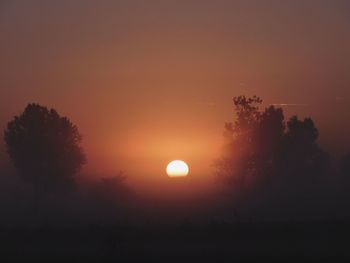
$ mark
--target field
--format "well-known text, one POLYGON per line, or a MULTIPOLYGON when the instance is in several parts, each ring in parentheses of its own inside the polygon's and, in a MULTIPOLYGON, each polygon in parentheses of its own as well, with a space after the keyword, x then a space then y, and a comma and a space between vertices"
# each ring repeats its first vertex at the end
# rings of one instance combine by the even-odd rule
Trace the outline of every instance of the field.
POLYGON ((44 260, 48 262, 62 262, 67 260, 92 261, 110 261, 108 260, 127 262, 143 260, 162 262, 218 262, 229 261, 272 260, 298 262, 303 261, 308 262, 312 261, 350 259, 350 252, 348 248, 348 242, 350 231, 350 224, 343 222, 325 222, 309 223, 255 223, 235 224, 215 223, 204 225, 194 225, 187 223, 176 225, 157 225, 129 226, 125 225, 105 226, 94 226, 78 228, 74 227, 57 228, 47 227, 24 229, 2 229, 1 236, 2 257, 15 261, 44 260))

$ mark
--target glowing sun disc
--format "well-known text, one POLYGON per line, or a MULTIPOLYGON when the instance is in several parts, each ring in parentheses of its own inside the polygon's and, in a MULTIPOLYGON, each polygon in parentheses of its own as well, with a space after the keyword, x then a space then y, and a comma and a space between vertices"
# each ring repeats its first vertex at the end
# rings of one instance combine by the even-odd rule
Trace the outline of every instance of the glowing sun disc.
POLYGON ((175 161, 171 161, 167 166, 166 171, 169 177, 183 177, 187 176, 189 172, 189 168, 187 164, 184 161, 180 160, 173 160, 175 161))

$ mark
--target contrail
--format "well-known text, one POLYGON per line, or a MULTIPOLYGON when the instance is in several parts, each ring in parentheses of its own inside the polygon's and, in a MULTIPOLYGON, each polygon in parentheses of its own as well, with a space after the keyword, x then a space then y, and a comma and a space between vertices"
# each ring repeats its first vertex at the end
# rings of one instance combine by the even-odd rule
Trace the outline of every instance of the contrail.
POLYGON ((271 104, 269 105, 276 106, 283 106, 281 107, 286 106, 308 106, 308 104, 304 104, 292 103, 274 103, 276 104, 271 104))

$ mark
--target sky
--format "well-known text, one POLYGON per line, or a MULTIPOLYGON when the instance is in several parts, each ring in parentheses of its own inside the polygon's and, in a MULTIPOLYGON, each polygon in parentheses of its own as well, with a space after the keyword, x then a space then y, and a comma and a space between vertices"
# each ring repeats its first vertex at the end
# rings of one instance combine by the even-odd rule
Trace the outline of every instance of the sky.
MULTIPOLYGON (((226 1, 222 0, 181 1, 89 0, 62 1, 39 0, 0 0, 0 129, 4 129, 9 120, 22 112, 28 102, 34 102, 54 108, 62 115, 68 116, 78 127, 84 138, 83 144, 88 160, 83 172, 97 177, 125 171, 131 184, 152 190, 155 185, 168 191, 170 183, 165 173, 166 164, 172 159, 184 159, 190 166, 190 182, 176 182, 176 184, 189 184, 188 192, 192 192, 191 181, 205 185, 212 179, 213 161, 220 153, 224 123, 234 119, 231 97, 239 95, 259 95, 264 101, 264 105, 277 104, 282 106, 287 116, 297 114, 301 117, 311 116, 320 130, 320 140, 326 149, 339 155, 350 148, 350 73, 350 5, 348 0, 291 1, 255 0, 226 1)), ((5 156, 2 144, 1 156, 5 156)))

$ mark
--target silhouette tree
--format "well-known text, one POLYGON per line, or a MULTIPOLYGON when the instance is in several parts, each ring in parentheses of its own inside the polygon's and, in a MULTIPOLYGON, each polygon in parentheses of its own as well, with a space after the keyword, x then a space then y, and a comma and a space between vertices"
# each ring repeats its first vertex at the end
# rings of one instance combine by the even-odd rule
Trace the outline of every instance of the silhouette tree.
POLYGON ((41 192, 57 190, 69 189, 74 186, 74 176, 85 162, 85 156, 80 146, 82 138, 76 126, 72 124, 68 118, 60 116, 54 109, 50 109, 36 104, 28 104, 24 111, 20 116, 16 116, 13 120, 8 123, 4 136, 8 153, 18 171, 20 176, 26 181, 32 183, 41 192))
POLYGON ((302 121, 295 116, 289 120, 287 125, 288 127, 283 144, 282 151, 280 152, 281 160, 281 167, 285 174, 292 174, 295 176, 301 176, 306 175, 308 176, 324 174, 327 169, 329 161, 328 154, 321 149, 317 143, 318 131, 314 124, 313 120, 310 118, 306 118, 302 121))
POLYGON ((215 162, 216 169, 216 173, 220 179, 226 182, 234 182, 241 190, 246 182, 258 182, 265 181, 273 176, 289 175, 293 176, 312 175, 321 174, 325 172, 328 164, 328 155, 317 145, 318 132, 312 120, 308 118, 303 121, 298 120, 297 117, 292 117, 286 125, 284 121, 283 109, 271 106, 262 111, 259 110, 259 105, 263 102, 260 98, 255 96, 250 98, 243 96, 233 98, 234 107, 236 115, 236 121, 233 123, 226 123, 224 135, 228 141, 225 147, 223 156, 215 162))
POLYGON ((275 156, 283 138, 285 126, 283 113, 281 109, 271 106, 262 112, 258 109, 262 101, 259 97, 255 96, 247 99, 245 96, 233 97, 234 108, 236 113, 236 121, 233 123, 226 123, 224 135, 228 141, 223 156, 216 161, 216 173, 221 180, 234 184, 240 189, 244 191, 245 185, 251 185, 261 180, 265 180, 272 172, 274 168, 275 156), (252 182, 249 184, 245 183, 252 182))
POLYGON ((261 114, 259 111, 259 105, 263 102, 260 98, 255 96, 251 98, 247 98, 244 96, 233 97, 233 101, 236 114, 236 121, 233 123, 226 123, 224 134, 227 140, 227 144, 224 150, 224 155, 219 159, 215 163, 217 176, 222 180, 231 183, 233 182, 237 185, 243 186, 244 182, 255 173, 254 157, 256 153, 256 141, 255 136, 261 114))
POLYGON ((256 147, 255 159, 256 173, 258 175, 266 177, 266 176, 274 174, 276 171, 276 164, 281 146, 284 139, 285 125, 283 112, 281 108, 275 108, 274 106, 270 106, 262 113, 255 133, 256 147))

